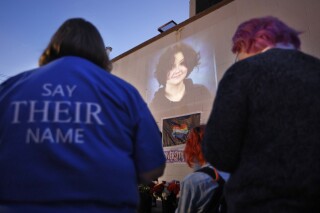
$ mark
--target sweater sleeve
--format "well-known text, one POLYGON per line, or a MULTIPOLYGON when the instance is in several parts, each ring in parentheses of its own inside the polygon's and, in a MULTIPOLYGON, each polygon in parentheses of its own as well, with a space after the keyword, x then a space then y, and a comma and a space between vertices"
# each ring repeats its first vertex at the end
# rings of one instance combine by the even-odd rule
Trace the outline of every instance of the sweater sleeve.
POLYGON ((216 97, 213 106, 207 125, 203 145, 203 150, 206 160, 218 169, 227 172, 231 172, 236 169, 240 159, 240 155, 246 131, 247 121, 247 96, 246 89, 249 82, 247 81, 249 73, 244 63, 239 62, 228 69, 219 84, 216 97))

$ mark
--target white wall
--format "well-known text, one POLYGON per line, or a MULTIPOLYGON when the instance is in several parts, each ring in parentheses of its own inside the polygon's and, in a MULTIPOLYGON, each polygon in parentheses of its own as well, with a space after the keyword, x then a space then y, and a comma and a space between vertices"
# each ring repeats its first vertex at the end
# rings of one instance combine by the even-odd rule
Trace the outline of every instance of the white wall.
MULTIPOLYGON (((275 16, 279 18, 290 26, 296 29, 305 32, 301 35, 302 47, 302 51, 320 58, 320 24, 318 23, 320 19, 320 0, 308 0, 304 1, 298 0, 236 0, 182 27, 179 32, 173 32, 114 62, 114 70, 112 72, 136 86, 147 103, 153 91, 151 91, 149 81, 151 71, 156 63, 157 58, 162 50, 168 46, 179 41, 187 42, 193 45, 205 57, 208 64, 208 59, 212 60, 211 70, 213 74, 211 79, 213 84, 217 83, 225 71, 234 61, 235 57, 230 51, 231 45, 231 38, 237 26, 242 22, 254 17, 258 17, 270 15, 275 16), (208 56, 204 54, 213 54, 208 56)), ((163 113, 152 112, 161 130, 161 118, 201 111, 201 123, 206 123, 212 106, 212 101, 205 103, 199 103, 195 101, 178 110, 168 110, 163 113)), ((164 175, 161 179, 169 180, 176 179, 181 180, 185 175, 192 171, 184 164, 167 164, 166 170, 164 175)), ((215 94, 215 89, 211 89, 211 93, 215 94)))

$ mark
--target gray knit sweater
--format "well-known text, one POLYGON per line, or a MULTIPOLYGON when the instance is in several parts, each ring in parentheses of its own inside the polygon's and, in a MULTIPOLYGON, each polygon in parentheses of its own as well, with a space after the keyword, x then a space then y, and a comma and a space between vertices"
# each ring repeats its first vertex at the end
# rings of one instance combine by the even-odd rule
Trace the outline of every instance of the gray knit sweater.
POLYGON ((229 213, 262 213, 267 212, 271 213, 320 212, 320 60, 296 50, 271 49, 265 52, 238 62, 228 69, 220 82, 212 111, 207 126, 203 147, 207 161, 220 170, 232 173, 226 186, 225 191, 229 213))

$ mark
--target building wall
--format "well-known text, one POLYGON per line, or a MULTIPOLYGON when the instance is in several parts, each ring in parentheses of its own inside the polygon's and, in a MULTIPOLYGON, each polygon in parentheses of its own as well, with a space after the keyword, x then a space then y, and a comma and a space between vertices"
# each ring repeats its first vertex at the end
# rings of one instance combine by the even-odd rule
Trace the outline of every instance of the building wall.
MULTIPOLYGON (((191 22, 177 30, 161 38, 156 40, 145 46, 114 62, 114 68, 113 73, 128 81, 136 87, 147 103, 149 103, 154 92, 156 85, 149 82, 155 82, 153 75, 157 61, 166 48, 178 42, 184 42, 190 44, 196 50, 200 52, 201 62, 202 64, 196 72, 198 76, 207 72, 209 74, 206 84, 214 98, 216 87, 219 81, 228 67, 234 62, 235 56, 230 52, 231 44, 231 38, 237 26, 244 21, 254 17, 258 17, 270 15, 278 17, 290 26, 303 32, 301 36, 302 46, 302 51, 320 58, 320 44, 318 40, 320 37, 320 26, 318 22, 320 19, 320 1, 316 0, 300 1, 302 0, 234 0, 228 4, 202 17, 191 22)), ((162 124, 163 118, 173 117, 197 112, 201 112, 201 123, 206 123, 212 107, 212 100, 204 101, 197 101, 202 98, 200 93, 194 99, 190 99, 190 103, 177 109, 167 109, 160 112, 156 112, 151 108, 160 130, 162 129, 162 124)), ((182 163, 168 163, 164 175, 161 179, 168 180, 176 179, 180 180, 192 170, 182 163)))

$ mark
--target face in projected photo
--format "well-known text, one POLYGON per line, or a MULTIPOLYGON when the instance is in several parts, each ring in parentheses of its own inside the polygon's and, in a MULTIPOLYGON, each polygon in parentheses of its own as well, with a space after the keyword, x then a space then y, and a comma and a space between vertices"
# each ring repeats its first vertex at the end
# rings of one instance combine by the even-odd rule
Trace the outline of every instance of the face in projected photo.
POLYGON ((160 56, 159 61, 156 68, 155 76, 159 84, 159 88, 156 92, 153 99, 150 104, 150 108, 154 111, 164 110, 168 110, 173 108, 178 107, 192 103, 199 99, 206 100, 211 100, 212 96, 206 87, 200 84, 194 84, 191 78, 188 77, 192 71, 196 70, 199 64, 200 60, 200 54, 194 50, 191 46, 183 43, 180 43, 170 47, 160 56))
MULTIPOLYGON (((183 81, 187 76, 188 72, 188 68, 186 66, 184 62, 184 57, 183 53, 179 51, 175 54, 174 55, 174 61, 173 66, 171 69, 167 74, 166 89, 167 87, 168 92, 170 92, 169 88, 172 87, 173 91, 174 89, 175 88, 179 88, 180 85, 184 85, 183 81)), ((178 93, 173 93, 171 94, 169 93, 167 98, 169 99, 173 99, 178 98, 176 99, 181 99, 181 98, 176 96, 178 96, 178 93)))

